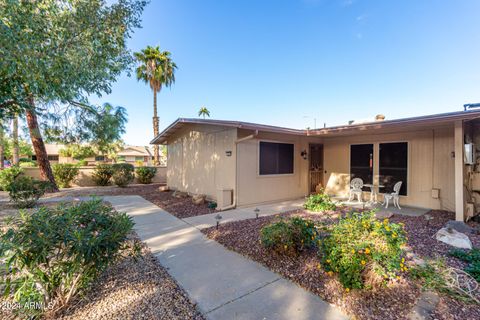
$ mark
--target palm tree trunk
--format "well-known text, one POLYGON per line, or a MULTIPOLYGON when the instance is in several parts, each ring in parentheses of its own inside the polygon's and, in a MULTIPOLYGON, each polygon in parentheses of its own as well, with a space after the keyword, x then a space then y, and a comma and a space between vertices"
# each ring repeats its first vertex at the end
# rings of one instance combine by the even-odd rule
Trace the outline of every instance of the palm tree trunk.
MULTIPOLYGON (((153 125, 154 137, 156 137, 159 133, 159 119, 157 113, 157 91, 153 89, 154 97, 154 102, 153 100, 154 106, 153 125)), ((156 143, 154 146, 154 165, 157 166, 159 165, 159 147, 156 143)))
POLYGON ((37 116, 35 112, 35 105, 33 97, 29 97, 29 103, 31 108, 26 111, 26 116, 27 124, 29 129, 31 141, 36 155, 38 164, 40 169, 40 173, 42 178, 51 182, 52 186, 51 191, 58 191, 57 185, 55 181, 46 150, 45 146, 38 124, 37 116))
POLYGON ((0 169, 3 169, 4 167, 4 133, 2 120, 0 118, 0 169))
POLYGON ((19 115, 15 114, 13 120, 13 128, 12 132, 13 144, 13 150, 12 154, 13 160, 13 165, 18 165, 19 163, 19 149, 18 130, 18 116, 19 115))

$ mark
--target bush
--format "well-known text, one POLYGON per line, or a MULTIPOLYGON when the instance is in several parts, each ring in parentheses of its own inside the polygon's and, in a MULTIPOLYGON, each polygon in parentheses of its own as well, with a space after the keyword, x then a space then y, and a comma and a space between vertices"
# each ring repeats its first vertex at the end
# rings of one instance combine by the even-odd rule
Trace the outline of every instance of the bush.
POLYGON ((95 167, 93 175, 92 173, 92 178, 96 185, 101 186, 105 186, 110 185, 110 182, 114 172, 113 166, 109 164, 99 164, 95 167))
POLYGON ((406 235, 402 224, 389 223, 388 218, 381 222, 376 219, 373 212, 351 213, 339 220, 338 224, 333 225, 330 229, 331 233, 323 239, 320 253, 325 270, 331 275, 335 272, 339 274, 339 280, 345 288, 353 288, 374 287, 382 284, 387 280, 399 276, 399 272, 406 271, 403 246, 406 242, 406 235))
POLYGON ((74 164, 64 163, 60 164, 59 162, 59 164, 55 164, 52 166, 53 172, 55 179, 59 186, 59 187, 66 188, 70 188, 72 183, 75 179, 79 173, 79 169, 78 165, 74 164))
POLYGON ((305 249, 315 246, 318 235, 317 229, 312 221, 303 219, 299 217, 294 217, 287 220, 282 220, 269 224, 261 229, 261 242, 264 247, 271 249, 279 253, 291 254, 296 254, 305 249))
POLYGON ((21 168, 25 168, 36 167, 38 166, 36 162, 34 161, 23 161, 25 162, 20 162, 19 165, 21 168))
POLYGON ((78 163, 79 166, 88 166, 88 161, 86 160, 79 160, 78 163))
POLYGON ((336 207, 328 195, 321 191, 321 192, 317 194, 313 194, 308 197, 304 205, 304 208, 315 212, 331 210, 335 210, 336 207))
POLYGON ((23 169, 17 166, 11 166, 13 167, 6 168, 2 170, 0 170, 0 189, 6 191, 8 191, 8 189, 11 183, 19 176, 23 173, 23 169))
POLYGON ((117 186, 121 187, 125 187, 134 180, 134 169, 135 169, 133 165, 125 163, 116 163, 118 164, 113 164, 113 172, 114 172, 112 177, 113 181, 117 186))
POLYGON ((449 254, 465 262, 467 262, 470 264, 463 270, 470 274, 476 281, 480 282, 480 248, 473 248, 472 250, 466 251, 459 249, 452 250, 449 254))
MULTIPOLYGON (((5 260, 5 293, 21 304, 28 302, 40 303, 44 306, 55 304, 56 308, 66 305, 76 293, 89 286, 96 277, 119 257, 133 226, 132 220, 125 213, 116 213, 111 207, 104 204, 99 200, 95 199, 73 205, 62 205, 55 207, 42 207, 32 214, 21 213, 20 218, 16 221, 12 220, 7 226, 8 230, 0 236, 0 258, 5 260)), ((32 309, 23 309, 27 313, 35 313, 40 311, 32 309)))
POLYGON ((137 167, 135 171, 136 176, 138 181, 139 182, 143 184, 150 184, 155 176, 157 169, 154 167, 137 167))
POLYGON ((38 200, 48 189, 51 186, 49 182, 36 180, 31 177, 21 175, 15 178, 15 179, 8 187, 9 195, 12 202, 19 208, 28 208, 32 207, 36 204, 38 200))

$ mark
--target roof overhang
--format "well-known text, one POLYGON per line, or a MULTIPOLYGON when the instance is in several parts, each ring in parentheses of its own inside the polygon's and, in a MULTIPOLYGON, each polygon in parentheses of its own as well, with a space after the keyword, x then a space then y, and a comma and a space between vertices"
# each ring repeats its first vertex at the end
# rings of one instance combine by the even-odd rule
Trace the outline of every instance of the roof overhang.
POLYGON ((256 131, 307 136, 332 137, 344 135, 361 134, 378 132, 392 130, 407 130, 411 128, 426 126, 438 126, 451 124, 452 122, 462 120, 471 120, 480 118, 480 110, 469 110, 467 111, 462 111, 430 115, 390 120, 376 121, 358 124, 336 126, 319 129, 309 130, 303 130, 274 126, 235 121, 203 119, 179 118, 165 129, 150 142, 152 144, 168 144, 168 140, 180 130, 186 126, 194 124, 219 126, 251 130, 256 131))

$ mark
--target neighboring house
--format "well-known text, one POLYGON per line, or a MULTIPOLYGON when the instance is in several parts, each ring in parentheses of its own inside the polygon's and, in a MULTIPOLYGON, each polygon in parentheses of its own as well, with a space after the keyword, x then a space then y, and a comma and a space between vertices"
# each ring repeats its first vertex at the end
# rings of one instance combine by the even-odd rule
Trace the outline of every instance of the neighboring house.
MULTIPOLYGON (((475 157, 464 160, 465 150, 472 146, 480 146, 480 110, 471 110, 394 120, 383 120, 382 115, 372 121, 312 130, 301 130, 234 121, 194 119, 178 119, 152 140, 151 144, 164 144, 168 146, 168 160, 167 183, 170 188, 193 193, 202 193, 217 201, 221 209, 299 198, 315 191, 318 186, 323 187, 328 194, 341 197, 348 197, 350 177, 361 177, 364 182, 385 186, 378 190, 381 200, 383 192, 392 192, 393 185, 400 180, 404 183, 400 191, 400 205, 455 211, 457 220, 461 220, 477 211, 472 203, 477 202, 475 190, 480 190, 480 173, 476 173, 477 166, 475 157)), ((364 189, 367 198, 369 189, 364 189)))
MULTIPOLYGON (((142 165, 149 166, 153 165, 153 153, 149 146, 131 146, 127 145, 123 149, 116 154, 118 155, 117 162, 123 162, 130 163, 135 165, 141 162, 142 165)), ((57 144, 45 144, 48 157, 51 163, 74 163, 78 161, 70 157, 64 157, 60 154, 60 150, 65 148, 65 145, 57 144)), ((97 156, 85 159, 88 163, 88 165, 94 165, 98 162, 106 162, 108 163, 113 162, 105 156, 101 155, 97 155, 97 156)), ((36 156, 32 156, 32 160, 36 160, 36 156)), ((163 159, 164 164, 167 159, 163 159)))

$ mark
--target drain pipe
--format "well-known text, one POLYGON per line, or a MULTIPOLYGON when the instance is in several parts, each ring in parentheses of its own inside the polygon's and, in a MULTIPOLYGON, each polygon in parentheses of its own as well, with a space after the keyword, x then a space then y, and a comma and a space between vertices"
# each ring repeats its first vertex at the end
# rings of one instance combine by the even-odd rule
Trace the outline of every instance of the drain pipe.
POLYGON ((252 134, 247 136, 236 140, 235 143, 235 154, 236 158, 235 167, 235 187, 233 197, 233 202, 231 205, 221 208, 220 212, 221 211, 225 211, 226 210, 233 209, 236 207, 238 184, 238 180, 237 182, 238 174, 238 144, 245 141, 253 139, 258 136, 258 130, 254 130, 256 131, 252 134))

